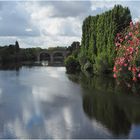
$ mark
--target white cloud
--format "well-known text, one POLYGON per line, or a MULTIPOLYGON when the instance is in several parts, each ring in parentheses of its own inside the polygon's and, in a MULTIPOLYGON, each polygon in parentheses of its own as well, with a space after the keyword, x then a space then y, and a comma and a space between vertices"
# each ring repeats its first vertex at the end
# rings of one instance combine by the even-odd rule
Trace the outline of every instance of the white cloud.
MULTIPOLYGON (((26 3, 25 6, 28 12, 30 13, 31 17, 32 24, 36 26, 40 29, 41 34, 46 35, 57 35, 76 36, 80 36, 81 34, 81 24, 82 24, 79 18, 73 17, 56 17, 54 16, 55 12, 55 8, 51 5, 49 4, 41 7, 40 3, 26 3)), ((64 10, 63 12, 65 12, 64 10)))
MULTIPOLYGON (((29 14, 30 15, 32 24, 39 29, 41 35, 38 37, 33 37, 35 38, 30 37, 22 39, 19 40, 24 40, 24 44, 23 42, 22 45, 25 45, 25 43, 29 46, 33 45, 38 46, 44 47, 49 46, 47 47, 54 46, 65 46, 69 45, 74 41, 80 41, 81 35, 82 22, 81 22, 80 18, 76 17, 59 17, 54 16, 55 14, 55 9, 53 5, 48 4, 48 6, 45 2, 45 6, 40 5, 40 3, 34 2, 25 2, 24 4, 25 8, 29 14)), ((26 30, 27 32, 27 29, 26 30)))
POLYGON ((39 31, 38 30, 35 26, 31 24, 30 17, 30 16, 25 9, 23 3, 15 2, 1 2, 0 0, 0 3, 2 6, 0 10, 0 16, 2 20, 1 19, 0 26, 0 36, 34 36, 39 35, 39 31), (32 28, 32 32, 26 32, 25 29, 29 27, 32 28))
POLYGON ((0 46, 8 45, 11 44, 15 44, 16 39, 19 43, 21 48, 34 47, 39 47, 46 48, 51 47, 62 46, 66 46, 71 45, 74 40, 79 41, 81 40, 81 37, 73 36, 64 36, 58 35, 54 36, 48 35, 50 36, 41 36, 31 37, 27 36, 29 37, 23 36, 24 37, 18 36, 20 37, 15 36, 11 37, 12 36, 5 36, 7 37, 3 36, 4 37, 0 36, 0 46))
POLYGON ((91 1, 92 6, 91 7, 92 10, 97 10, 98 8, 105 9, 103 8, 107 9, 106 8, 108 9, 113 7, 115 3, 116 4, 117 3, 113 1, 113 2, 105 0, 103 1, 91 1))
POLYGON ((33 30, 30 28, 26 28, 25 31, 30 32, 33 30))
POLYGON ((49 47, 64 46, 70 45, 73 41, 73 40, 77 40, 80 41, 80 37, 76 37, 70 36, 72 37, 66 36, 43 36, 39 37, 26 37, 16 39, 19 40, 20 46, 25 48, 26 47, 42 47, 44 48, 49 47))
POLYGON ((70 45, 74 41, 81 41, 82 23, 83 19, 89 15, 94 15, 102 13, 106 10, 110 9, 116 4, 121 4, 124 6, 129 6, 133 16, 133 20, 136 21, 140 18, 139 14, 140 12, 139 8, 140 2, 136 1, 135 2, 131 1, 114 1, 110 0, 88 1, 68 1, 70 0, 64 1, 29 1, 25 1, 11 2, 0 2, 0 39, 0 45, 5 45, 9 43, 14 43, 15 39, 19 41, 21 47, 34 47, 38 46, 42 47, 59 46, 66 46, 70 45))

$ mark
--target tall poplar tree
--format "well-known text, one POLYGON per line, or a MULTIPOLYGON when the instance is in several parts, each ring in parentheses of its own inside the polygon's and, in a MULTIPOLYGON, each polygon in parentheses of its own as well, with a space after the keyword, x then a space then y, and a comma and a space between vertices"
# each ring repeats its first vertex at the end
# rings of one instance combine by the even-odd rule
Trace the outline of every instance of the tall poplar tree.
POLYGON ((90 16, 86 18, 83 22, 82 31, 82 35, 81 48, 79 56, 79 61, 81 65, 82 68, 86 63, 88 60, 92 64, 94 72, 96 71, 101 72, 105 72, 107 69, 112 68, 113 64, 113 60, 115 56, 115 47, 114 42, 116 34, 123 31, 129 24, 131 20, 131 16, 130 11, 128 7, 123 7, 120 5, 115 5, 113 9, 106 12, 100 15, 94 16, 90 16))

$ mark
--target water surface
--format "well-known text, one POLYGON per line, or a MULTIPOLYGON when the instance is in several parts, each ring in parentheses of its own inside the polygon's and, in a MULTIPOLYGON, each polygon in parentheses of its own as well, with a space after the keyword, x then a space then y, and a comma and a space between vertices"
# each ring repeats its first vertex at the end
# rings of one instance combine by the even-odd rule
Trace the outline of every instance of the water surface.
POLYGON ((73 78, 65 73, 65 67, 31 67, 33 68, 22 67, 21 69, 16 71, 12 70, 1 70, 0 73, 0 138, 70 138, 140 138, 139 129, 140 131, 140 98, 131 95, 123 94, 118 91, 118 93, 113 93, 116 87, 115 83, 110 79, 104 79, 96 77, 91 80, 81 77, 81 79, 73 78))

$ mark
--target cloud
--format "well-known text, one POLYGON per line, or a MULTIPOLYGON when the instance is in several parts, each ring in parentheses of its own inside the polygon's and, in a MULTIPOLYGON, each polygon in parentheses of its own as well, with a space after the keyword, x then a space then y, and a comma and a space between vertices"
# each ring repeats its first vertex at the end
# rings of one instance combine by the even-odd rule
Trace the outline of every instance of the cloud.
POLYGON ((97 12, 99 13, 103 12, 114 7, 114 5, 115 5, 119 4, 125 7, 129 7, 130 11, 131 11, 132 17, 133 20, 138 19, 140 19, 140 10, 139 5, 140 7, 140 1, 135 1, 127 0, 123 1, 123 0, 116 1, 110 0, 101 0, 97 1, 91 1, 92 6, 91 6, 93 11, 96 11, 97 14, 97 12))
POLYGON ((72 37, 66 36, 43 36, 39 37, 21 37, 16 39, 19 40, 20 46, 23 47, 32 47, 32 46, 36 47, 40 47, 44 48, 51 47, 62 46, 66 46, 70 45, 73 41, 74 40, 80 41, 80 38, 78 37, 70 36, 72 37))
POLYGON ((122 2, 120 1, 112 1, 105 0, 101 1, 91 1, 92 6, 91 7, 92 10, 95 11, 98 9, 108 9, 112 8, 115 4, 118 4, 122 2))
MULTIPOLYGON (((29 14, 31 18, 32 24, 36 26, 39 30, 41 34, 40 37, 36 37, 37 39, 37 43, 36 41, 29 41, 30 40, 32 40, 32 38, 26 38, 28 41, 24 41, 29 44, 27 46, 32 45, 28 43, 30 42, 33 44, 36 42, 36 46, 40 44, 38 43, 41 42, 40 46, 45 46, 43 47, 50 46, 66 46, 70 44, 74 41, 80 41, 81 35, 81 29, 82 23, 80 18, 78 17, 74 17, 74 15, 68 16, 64 17, 63 13, 62 16, 60 15, 61 11, 59 11, 59 17, 57 14, 56 10, 54 10, 56 5, 58 6, 55 1, 53 5, 51 2, 26 2, 24 5, 26 10, 29 14)), ((34 40, 36 40, 35 38, 34 40)), ((64 11, 63 12, 64 14, 64 11)), ((70 11, 69 12, 70 14, 70 11)))
POLYGON ((128 6, 130 8, 132 15, 134 21, 140 19, 140 7, 139 9, 140 1, 114 1, 110 0, 90 1, 72 1, 68 0, 58 1, 29 1, 0 1, 0 45, 11 43, 18 39, 21 47, 34 47, 38 46, 46 48, 52 46, 66 46, 70 45, 74 41, 81 41, 82 29, 82 23, 85 18, 89 15, 93 15, 94 16, 114 7, 115 4, 120 4, 124 6, 128 6))
MULTIPOLYGON (((61 8, 65 3, 60 2, 58 6, 58 2, 40 2, 38 3, 25 3, 27 11, 30 13, 32 22, 34 25, 38 26, 42 35, 55 35, 76 36, 80 36, 81 34, 81 20, 78 18, 74 17, 74 15, 69 15, 71 14, 70 9, 68 13, 70 14, 65 17, 62 17, 65 15, 62 13, 66 13, 63 7, 61 10, 61 8), (58 8, 60 4, 61 6, 59 11, 58 13, 58 8)), ((65 6, 68 7, 68 6, 69 5, 65 6)), ((69 3, 70 5, 70 2, 69 3)), ((76 8, 76 5, 75 6, 76 8)))
POLYGON ((78 16, 78 17, 82 15, 82 16, 86 14, 87 13, 89 13, 91 6, 91 2, 89 1, 47 1, 43 2, 45 1, 41 2, 43 1, 39 2, 39 5, 42 7, 51 7, 53 10, 53 12, 51 16, 56 17, 74 17, 78 16))
POLYGON ((30 20, 30 16, 26 11, 23 6, 22 3, 14 2, 0 2, 1 7, 0 12, 0 20, 1 18, 0 27, 0 36, 36 36, 40 34, 38 29, 33 25, 31 24, 30 20), (29 32, 25 29, 30 28, 33 30, 30 32, 29 32))
MULTIPOLYGON (((40 28, 40 30, 43 36, 46 35, 44 36, 54 35, 69 36, 80 36, 81 34, 81 23, 78 19, 72 18, 47 18, 44 20, 40 20, 40 22, 36 23, 40 28)), ((33 20, 36 21, 36 19, 33 20)))

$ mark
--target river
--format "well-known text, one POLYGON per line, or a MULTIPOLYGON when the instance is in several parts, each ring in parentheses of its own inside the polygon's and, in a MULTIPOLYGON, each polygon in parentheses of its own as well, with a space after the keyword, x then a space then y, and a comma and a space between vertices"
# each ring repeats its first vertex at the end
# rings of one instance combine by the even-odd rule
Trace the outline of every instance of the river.
POLYGON ((29 68, 25 66, 17 70, 1 70, 0 73, 0 138, 51 138, 55 139, 58 138, 62 139, 63 138, 67 139, 76 138, 122 138, 140 138, 140 97, 125 93, 119 91, 118 88, 116 93, 116 86, 112 79, 106 78, 96 77, 88 81, 84 76, 80 80, 75 77, 72 77, 66 74, 64 67, 33 67, 29 68))

